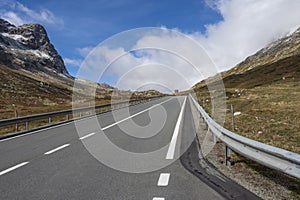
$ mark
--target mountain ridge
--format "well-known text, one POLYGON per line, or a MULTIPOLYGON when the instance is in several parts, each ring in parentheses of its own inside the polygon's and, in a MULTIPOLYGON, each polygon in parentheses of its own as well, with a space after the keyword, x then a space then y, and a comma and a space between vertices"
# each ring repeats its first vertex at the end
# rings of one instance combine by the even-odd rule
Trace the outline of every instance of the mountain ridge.
POLYGON ((248 57, 243 61, 237 65, 232 69, 236 71, 233 73, 238 73, 240 74, 248 70, 250 70, 256 67, 256 66, 273 63, 279 60, 287 58, 287 57, 296 56, 300 54, 300 28, 297 29, 297 30, 292 33, 273 42, 272 42, 265 47, 261 49, 254 54, 248 57))
MULTIPOLYGON (((225 87, 237 87, 239 82, 241 87, 249 88, 258 85, 254 83, 253 84, 254 79, 253 78, 257 78, 261 75, 261 79, 266 79, 258 84, 263 84, 263 82, 268 80, 272 82, 281 79, 290 78, 294 76, 299 77, 294 74, 298 74, 300 69, 296 67, 299 62, 300 52, 300 27, 296 31, 269 44, 252 55, 249 56, 241 62, 232 68, 226 71, 221 72, 221 76, 223 80, 225 87), (252 82, 252 83, 246 84, 251 79, 244 78, 248 76, 252 76, 252 82), (263 76, 264 74, 268 74, 269 78, 263 76), (251 74, 255 74, 259 76, 253 77, 251 74), (273 73, 273 78, 270 77, 271 74, 267 73, 273 73), (296 63, 290 65, 287 63, 296 63), (242 84, 242 80, 245 82, 242 84)), ((206 86, 206 81, 210 82, 214 82, 213 79, 219 79, 215 76, 199 82, 193 86, 193 89, 201 88, 206 86)))

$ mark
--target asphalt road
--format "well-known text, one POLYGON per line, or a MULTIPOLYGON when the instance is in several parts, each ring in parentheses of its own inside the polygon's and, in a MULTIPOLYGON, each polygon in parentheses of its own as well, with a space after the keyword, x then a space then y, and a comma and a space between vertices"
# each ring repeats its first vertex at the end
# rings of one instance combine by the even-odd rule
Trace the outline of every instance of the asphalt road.
MULTIPOLYGON (((228 179, 207 164, 204 166, 199 164, 198 144, 194 138, 195 134, 188 97, 164 97, 124 109, 119 109, 113 112, 109 112, 93 117, 29 133, 24 135, 6 139, 0 141, 0 199, 72 199, 143 200, 147 199, 151 200, 222 199, 259 199, 254 195, 228 179)), ((207 162, 203 158, 201 162, 207 162)))

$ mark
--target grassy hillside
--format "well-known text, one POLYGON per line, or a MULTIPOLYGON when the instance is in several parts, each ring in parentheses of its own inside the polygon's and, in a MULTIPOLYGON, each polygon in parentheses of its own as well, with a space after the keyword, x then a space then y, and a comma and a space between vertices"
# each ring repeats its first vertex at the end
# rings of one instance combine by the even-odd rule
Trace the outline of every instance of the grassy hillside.
MULTIPOLYGON (((300 125, 299 121, 300 115, 300 53, 299 45, 295 52, 290 56, 268 62, 259 62, 261 60, 245 62, 238 66, 245 70, 241 70, 237 67, 222 74, 226 92, 226 99, 227 107, 225 127, 231 130, 231 120, 230 105, 233 104, 235 108, 235 112, 241 112, 240 115, 235 116, 235 132, 252 139, 282 148, 295 152, 300 153, 300 125)), ((207 111, 211 110, 210 97, 205 82, 200 82, 192 88, 197 94, 199 102, 204 105, 207 111)))
POLYGON ((20 115, 27 115, 31 113, 39 112, 39 108, 42 107, 48 110, 52 105, 55 105, 64 107, 70 105, 71 97, 71 83, 65 84, 57 81, 53 82, 49 79, 42 83, 42 76, 31 76, 25 72, 12 69, 2 65, 0 65, 0 91, 1 89, 0 105, 1 119, 5 118, 9 118, 14 116, 14 108, 18 110, 20 115))
MULTIPOLYGON (((49 76, 43 73, 38 73, 34 74, 27 71, 13 69, 9 67, 0 64, 0 89, 1 93, 0 100, 0 119, 6 119, 15 117, 17 111, 19 117, 55 111, 70 109, 72 108, 72 99, 74 93, 76 96, 76 102, 73 106, 80 107, 84 107, 92 105, 95 103, 97 105, 109 103, 112 101, 123 101, 129 97, 134 98, 141 98, 151 96, 159 96, 164 95, 157 91, 152 90, 141 92, 122 91, 105 84, 97 84, 93 82, 85 80, 80 80, 76 81, 76 89, 73 88, 74 83, 74 79, 72 78, 61 76, 57 74, 57 77, 49 76), (94 89, 96 89, 96 93, 94 95, 94 89)), ((6 126, 0 128, 0 134, 12 132, 16 130, 15 126, 6 126)), ((30 128, 36 127, 38 125, 43 125, 47 124, 47 120, 40 120, 40 122, 30 123, 30 128)), ((64 120, 64 117, 53 118, 53 122, 64 120)), ((18 128, 19 131, 25 129, 25 124, 20 124, 18 128)))
MULTIPOLYGON (((34 74, 25 71, 12 69, 3 65, 0 65, 0 88, 1 92, 0 103, 0 113, 1 111, 0 119, 10 118, 15 116, 14 109, 18 111, 19 116, 23 116, 28 115, 71 108, 74 80, 69 78, 59 77, 55 78, 41 74, 34 74)), ((100 97, 96 99, 96 103, 101 103, 108 99, 110 92, 100 87, 97 90, 97 94, 104 94, 100 97)), ((84 87, 76 91, 79 97, 85 98, 84 87)), ((87 104, 87 102, 83 102, 83 104, 87 104)))

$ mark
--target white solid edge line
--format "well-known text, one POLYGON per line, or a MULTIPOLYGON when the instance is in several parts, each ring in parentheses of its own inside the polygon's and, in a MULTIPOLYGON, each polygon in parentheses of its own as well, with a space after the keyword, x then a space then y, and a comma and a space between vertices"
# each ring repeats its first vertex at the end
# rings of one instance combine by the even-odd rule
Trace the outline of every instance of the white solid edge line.
POLYGON ((158 104, 156 104, 152 106, 151 107, 144 110, 128 117, 123 119, 119 121, 109 125, 101 129, 103 131, 114 126, 127 120, 143 113, 154 108, 155 107, 164 103, 171 100, 172 98, 173 100, 173 97, 169 99, 158 104))
MULTIPOLYGON (((75 120, 78 121, 86 120, 90 118, 95 117, 93 116, 89 117, 80 119, 76 119, 73 121, 67 122, 62 124, 56 125, 49 127, 34 131, 19 135, 15 136, 0 140, 0 143, 3 142, 18 138, 30 135, 35 133, 40 132, 47 130, 53 129, 59 127, 67 125, 75 122, 75 120)), ((173 99, 171 98, 167 100, 173 99)), ((105 114, 104 112, 103 114, 105 114)))
POLYGON ((47 155, 51 154, 66 147, 70 145, 71 144, 65 144, 61 146, 60 146, 45 153, 43 154, 47 155))
POLYGON ((30 162, 23 162, 7 169, 0 172, 0 176, 5 174, 16 169, 21 167, 29 163, 30 162))
POLYGON ((163 197, 153 197, 153 200, 165 200, 165 198, 163 197))
POLYGON ((169 183, 170 173, 161 173, 158 181, 157 186, 168 186, 169 183))
POLYGON ((78 138, 81 140, 85 139, 95 134, 95 132, 91 133, 82 137, 78 138))
POLYGON ((166 159, 172 159, 174 158, 175 150, 176 145, 179 132, 180 125, 182 120, 184 108, 185 108, 186 98, 186 96, 182 105, 181 110, 178 117, 173 134, 168 150, 166 157, 166 159))

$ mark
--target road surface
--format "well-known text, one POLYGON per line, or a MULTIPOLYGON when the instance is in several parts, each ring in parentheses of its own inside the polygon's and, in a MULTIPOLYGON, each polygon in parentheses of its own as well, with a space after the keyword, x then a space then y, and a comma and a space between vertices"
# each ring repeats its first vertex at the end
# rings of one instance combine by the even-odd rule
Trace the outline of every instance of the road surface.
POLYGON ((114 113, 110 112, 99 114, 94 120, 89 118, 80 120, 77 125, 77 130, 74 122, 52 127, 23 135, 6 139, 0 141, 0 199, 86 199, 129 200, 162 200, 231 199, 257 199, 259 198, 217 172, 199 164, 198 150, 197 143, 194 139, 195 132, 190 107, 190 103, 187 97, 166 97, 129 107, 130 115, 126 115, 128 109, 118 109, 114 113), (141 155, 160 150, 153 162, 149 159, 139 162, 127 162, 131 160, 122 154, 111 154, 112 166, 104 162, 99 161, 95 155, 91 154, 87 147, 91 147, 92 151, 99 150, 106 152, 105 145, 97 140, 105 136, 115 145, 126 152, 141 155), (136 168, 142 167, 140 173, 131 173, 136 168), (102 130, 94 125, 96 119, 100 125, 102 130), (146 171, 147 169, 157 165, 158 169, 146 171), (153 122, 158 123, 156 127, 150 126, 153 122), (121 163, 120 170, 114 166, 121 163), (137 125, 132 127, 132 122, 137 125), (164 117, 166 117, 164 121, 160 123, 164 117), (158 132, 152 131, 157 128, 158 132), (181 158, 177 159, 182 154, 181 158))

